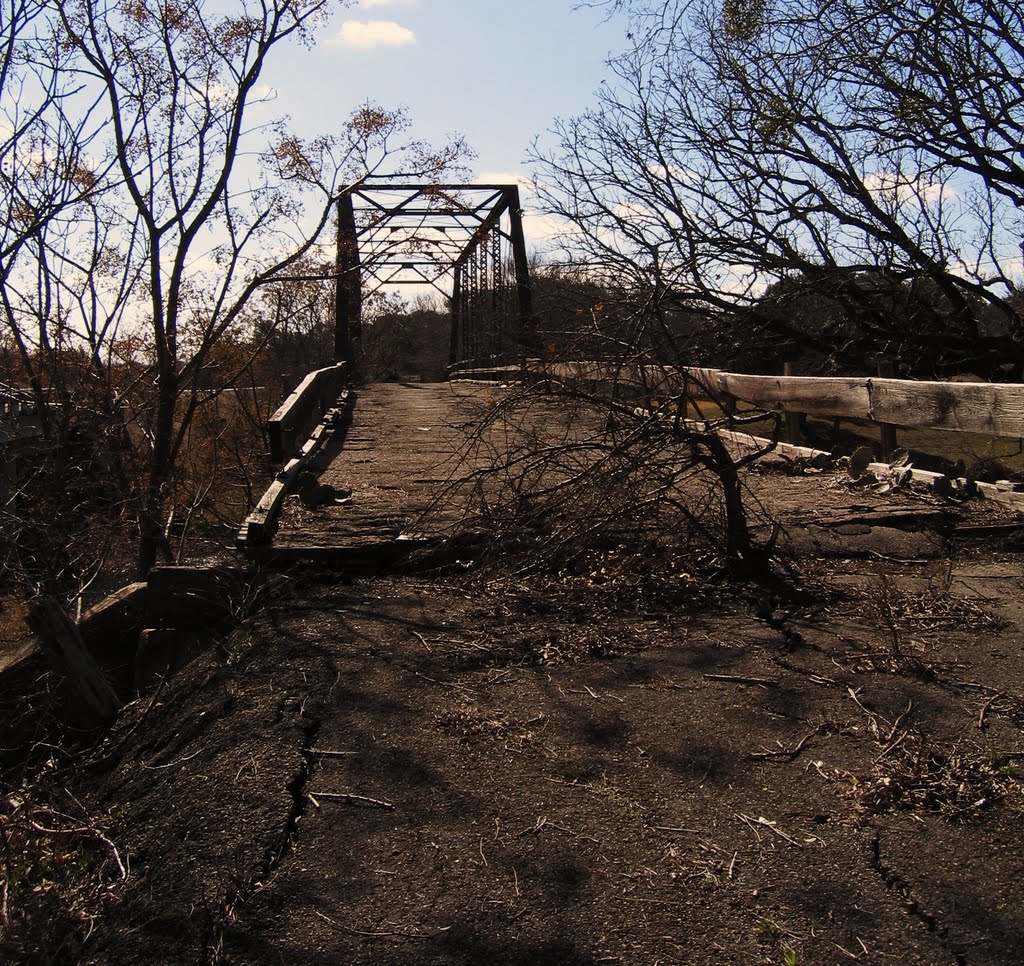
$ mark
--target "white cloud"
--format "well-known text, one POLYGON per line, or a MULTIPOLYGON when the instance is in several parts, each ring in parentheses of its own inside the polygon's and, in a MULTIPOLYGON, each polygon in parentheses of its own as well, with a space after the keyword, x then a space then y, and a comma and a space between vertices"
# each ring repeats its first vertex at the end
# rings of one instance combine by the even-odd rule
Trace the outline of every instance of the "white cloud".
POLYGON ((532 183, 530 178, 522 172, 512 171, 486 171, 480 173, 476 179, 476 184, 493 185, 517 185, 521 190, 521 196, 532 192, 532 183))
POLYGON ((697 173, 692 170, 678 166, 666 166, 658 164, 651 164, 647 166, 648 172, 655 178, 665 182, 671 180, 686 183, 696 183, 699 179, 697 173))
POLYGON ((367 8, 405 6, 413 6, 418 0, 360 0, 359 6, 367 8))
POLYGON ((383 46, 408 46, 416 43, 416 37, 413 31, 393 21, 369 21, 345 20, 332 41, 333 44, 355 48, 367 49, 383 46))
POLYGON ((567 236, 582 234, 582 230, 574 224, 555 215, 526 210, 523 217, 524 233, 528 248, 536 248, 542 245, 548 245, 567 236))
POLYGON ((918 177, 909 177, 892 172, 882 171, 867 175, 864 179, 864 186, 877 198, 888 203, 903 205, 914 202, 921 206, 940 203, 958 197, 955 189, 943 183, 928 181, 918 177))

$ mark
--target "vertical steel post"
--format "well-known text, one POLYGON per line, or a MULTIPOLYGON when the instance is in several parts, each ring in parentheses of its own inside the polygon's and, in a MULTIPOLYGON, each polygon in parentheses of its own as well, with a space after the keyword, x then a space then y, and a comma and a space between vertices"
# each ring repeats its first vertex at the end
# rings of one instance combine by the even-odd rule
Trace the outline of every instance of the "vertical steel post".
POLYGON ((491 349, 499 365, 505 361, 503 355, 504 351, 502 302, 503 290, 501 251, 501 233, 497 228, 491 234, 490 243, 491 278, 492 344, 491 349))
POLYGON ((532 296, 522 219, 522 212, 519 191, 517 185, 506 189, 510 222, 510 236, 512 245, 518 304, 519 326, 519 341, 524 351, 539 353, 539 337, 536 320, 533 314, 532 296))
POLYGON ((359 249, 352 196, 347 190, 339 196, 337 203, 337 226, 335 316, 335 361, 356 365, 361 354, 361 290, 359 249))
POLYGON ((458 353, 461 315, 462 283, 462 274, 461 267, 457 267, 454 273, 451 303, 451 323, 449 353, 449 366, 454 366, 458 360, 458 353))

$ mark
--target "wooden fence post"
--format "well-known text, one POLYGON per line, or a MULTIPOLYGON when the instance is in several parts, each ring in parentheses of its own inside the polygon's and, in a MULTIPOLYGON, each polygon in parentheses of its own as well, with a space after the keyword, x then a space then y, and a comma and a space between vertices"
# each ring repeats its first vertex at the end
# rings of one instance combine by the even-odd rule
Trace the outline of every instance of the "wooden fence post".
POLYGON ((121 706, 118 698, 86 646, 77 625, 53 598, 43 597, 31 605, 26 623, 37 637, 52 666, 64 675, 80 707, 80 711, 90 724, 97 725, 104 724, 115 718, 121 706))
MULTIPOLYGON (((881 458, 883 462, 888 462, 897 448, 896 427, 892 425, 881 423, 880 428, 880 438, 881 458)), ((895 374, 894 363, 890 360, 880 360, 877 369, 879 378, 893 378, 895 374)))
MULTIPOLYGON (((798 445, 802 442, 801 429, 801 414, 790 410, 784 410, 784 433, 785 441, 791 444, 798 445)), ((784 362, 784 376, 794 376, 793 369, 795 365, 791 362, 784 362)))

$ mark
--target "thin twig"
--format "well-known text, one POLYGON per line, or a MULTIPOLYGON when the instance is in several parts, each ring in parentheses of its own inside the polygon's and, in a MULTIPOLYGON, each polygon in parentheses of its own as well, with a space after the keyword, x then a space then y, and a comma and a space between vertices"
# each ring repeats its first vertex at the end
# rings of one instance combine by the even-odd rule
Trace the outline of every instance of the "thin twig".
POLYGON ((977 725, 978 730, 984 730, 985 724, 985 719, 988 712, 991 707, 996 701, 1004 696, 1003 692, 997 692, 988 699, 983 705, 980 710, 977 725))
POLYGON ((814 736, 815 732, 811 732, 803 737, 795 747, 789 750, 783 749, 760 753, 752 753, 747 756, 755 760, 768 760, 782 758, 789 760, 795 759, 806 746, 810 738, 814 736))
POLYGON ((394 804, 389 802, 351 793, 315 792, 317 793, 310 793, 318 799, 329 801, 344 802, 342 803, 392 810, 396 807, 394 804))
MULTIPOLYGON (((371 931, 355 929, 344 925, 315 909, 315 914, 334 928, 350 935, 372 938, 397 938, 415 940, 428 940, 433 938, 433 934, 425 934, 401 931, 371 931)), ((450 927, 441 927, 438 932, 447 932, 450 927)))
POLYGON ((715 674, 705 673, 703 676, 705 680, 733 683, 755 686, 765 688, 776 686, 778 682, 761 678, 721 674, 715 674))
POLYGON ((29 818, 25 823, 37 833, 58 837, 91 837, 98 840, 108 847, 112 855, 122 880, 128 880, 128 870, 122 862, 118 850, 112 841, 97 829, 88 827, 68 829, 53 829, 43 826, 29 818))

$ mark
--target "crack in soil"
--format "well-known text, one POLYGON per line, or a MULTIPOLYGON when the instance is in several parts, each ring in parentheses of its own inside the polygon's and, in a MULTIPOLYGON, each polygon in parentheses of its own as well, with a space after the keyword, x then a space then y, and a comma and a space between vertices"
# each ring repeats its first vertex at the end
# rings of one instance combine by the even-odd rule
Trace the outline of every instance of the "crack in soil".
MULTIPOLYGON (((210 933, 206 946, 209 951, 208 964, 214 966, 222 962, 224 937, 227 928, 234 919, 234 908, 240 902, 245 903, 260 889, 265 888, 282 860, 291 850, 298 836, 298 826, 305 812, 308 799, 306 791, 313 769, 311 749, 315 746, 322 724, 322 717, 318 715, 303 721, 299 747, 301 762, 286 787, 291 797, 291 803, 276 842, 268 848, 245 883, 226 895, 211 918, 210 933)), ((284 714, 282 705, 278 714, 284 714)))
POLYGON ((948 928, 941 924, 937 918, 923 909, 909 886, 897 872, 883 862, 881 852, 881 830, 875 830, 870 845, 871 853, 869 862, 871 867, 882 879, 888 889, 900 897, 902 906, 906 913, 920 922, 939 939, 941 944, 953 957, 958 966, 969 966, 965 956, 951 948, 948 939, 948 928))

